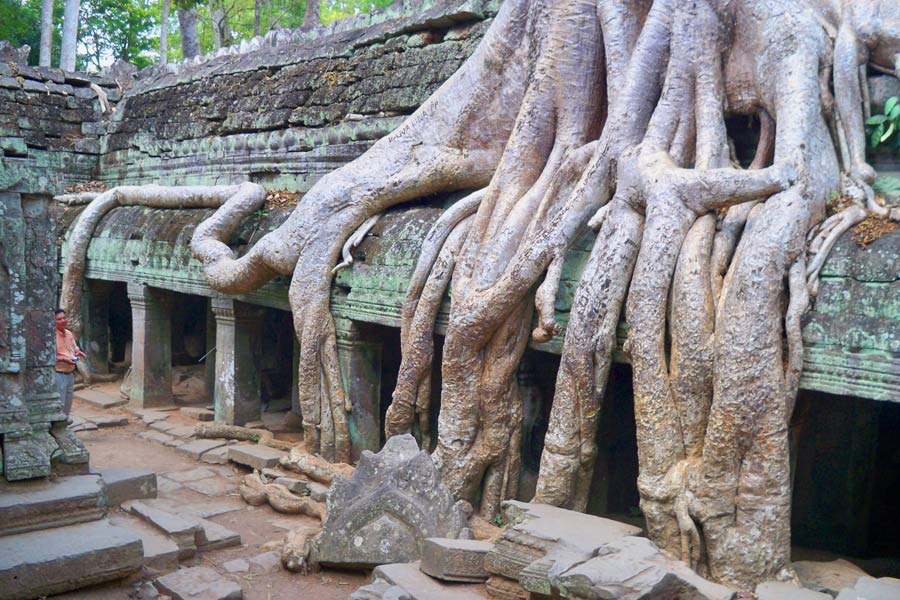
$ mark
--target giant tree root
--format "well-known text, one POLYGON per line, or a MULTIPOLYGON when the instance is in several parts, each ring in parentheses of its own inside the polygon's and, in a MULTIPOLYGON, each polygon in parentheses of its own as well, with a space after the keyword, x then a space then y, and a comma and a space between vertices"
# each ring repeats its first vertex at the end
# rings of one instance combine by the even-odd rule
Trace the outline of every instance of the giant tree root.
POLYGON ((257 471, 243 477, 239 489, 242 500, 253 506, 258 506, 268 503, 276 512, 288 514, 301 514, 317 518, 321 521, 325 519, 326 511, 325 504, 313 500, 307 497, 300 497, 294 494, 284 485, 273 483, 266 483, 257 471))

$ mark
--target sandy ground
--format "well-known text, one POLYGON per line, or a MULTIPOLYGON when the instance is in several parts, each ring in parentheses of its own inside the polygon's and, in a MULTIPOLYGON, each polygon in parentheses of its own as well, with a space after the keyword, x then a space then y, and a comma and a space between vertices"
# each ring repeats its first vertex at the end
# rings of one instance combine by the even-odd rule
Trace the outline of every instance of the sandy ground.
MULTIPOLYGON (((194 558, 181 562, 182 566, 209 566, 241 585, 246 600, 274 600, 304 598, 328 600, 346 599, 353 590, 369 581, 369 573, 326 571, 305 576, 279 569, 272 573, 256 575, 227 573, 222 566, 225 562, 238 558, 248 559, 273 549, 271 545, 282 541, 287 530, 299 527, 315 528, 319 522, 309 517, 275 513, 268 505, 253 508, 242 501, 237 490, 239 477, 250 471, 236 465, 210 465, 193 459, 169 447, 136 437, 148 427, 122 407, 106 410, 99 409, 76 399, 72 413, 87 420, 93 415, 122 414, 130 417, 129 425, 81 432, 77 434, 90 451, 92 469, 99 470, 112 467, 136 467, 155 471, 160 485, 159 498, 180 506, 196 503, 230 504, 238 509, 209 519, 241 534, 242 546, 201 553, 194 558), (227 491, 223 495, 213 496, 201 494, 167 478, 163 474, 187 471, 201 467, 214 471, 227 491)), ((131 580, 87 588, 52 598, 69 600, 82 599, 111 600, 139 599, 134 585, 147 580, 137 577, 131 580)), ((174 411, 166 422, 197 424, 174 411)), ((109 511, 109 517, 126 518, 122 510, 116 506, 109 511)), ((116 385, 106 384, 104 391, 112 392, 116 385)))

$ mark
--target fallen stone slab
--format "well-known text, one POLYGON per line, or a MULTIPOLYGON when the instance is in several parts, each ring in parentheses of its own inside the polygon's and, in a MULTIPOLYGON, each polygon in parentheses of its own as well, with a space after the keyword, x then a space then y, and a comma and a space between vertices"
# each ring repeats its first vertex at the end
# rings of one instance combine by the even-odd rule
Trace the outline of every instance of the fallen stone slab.
POLYGON ((215 449, 226 446, 225 440, 207 439, 197 439, 181 445, 176 448, 177 451, 199 460, 203 454, 215 449))
POLYGON ((292 492, 299 494, 306 494, 309 490, 309 481, 289 477, 279 477, 275 479, 274 483, 285 486, 292 492))
POLYGON ((180 407, 180 413, 185 416, 199 421, 206 422, 213 421, 215 417, 215 412, 206 408, 192 407, 180 407))
POLYGON ((139 415, 142 421, 147 425, 152 425, 158 422, 163 421, 167 419, 170 413, 155 411, 147 411, 139 415))
POLYGON ((627 536, 598 547, 596 556, 585 562, 573 563, 563 571, 548 570, 545 579, 534 579, 529 572, 535 570, 532 564, 521 573, 520 582, 526 590, 535 593, 544 593, 538 590, 549 590, 551 595, 567 598, 576 598, 588 600, 612 600, 619 599, 638 600, 660 598, 677 598, 685 600, 732 600, 736 591, 704 579, 691 570, 686 563, 669 559, 647 538, 627 536))
POLYGON ((887 577, 881 578, 861 577, 852 588, 844 588, 838 595, 836 600, 897 600, 900 596, 900 579, 887 577))
POLYGON ((196 543, 199 550, 206 551, 232 547, 241 545, 241 539, 240 534, 212 521, 196 517, 195 521, 198 527, 196 537, 196 543))
POLYGON ((250 569, 253 574, 265 574, 277 571, 281 569, 281 552, 271 551, 253 557, 249 559, 250 569))
POLYGON ((194 435, 196 426, 192 425, 175 425, 166 431, 166 433, 175 437, 184 438, 188 438, 194 435))
POLYGON ((227 572, 232 574, 239 573, 246 573, 250 571, 250 565, 248 561, 244 559, 236 559, 224 563, 222 566, 227 572))
POLYGON ((399 586, 394 586, 381 579, 376 579, 370 583, 359 588, 350 595, 349 600, 383 600, 386 598, 403 598, 402 594, 405 593, 399 586))
POLYGON ((90 421, 96 424, 100 428, 116 427, 129 425, 129 420, 126 416, 116 415, 110 415, 106 416, 91 416, 90 421))
POLYGON ((115 526, 132 532, 141 539, 143 547, 143 561, 142 566, 156 574, 166 573, 177 569, 180 550, 176 543, 167 537, 156 528, 134 517, 119 516, 110 518, 110 522, 115 526))
POLYGON ((170 595, 174 600, 239 600, 243 599, 242 590, 238 584, 225 578, 209 567, 193 567, 174 572, 157 579, 154 584, 160 592, 170 595))
POLYGON ((476 540, 466 540, 443 538, 429 538, 425 540, 420 567, 424 573, 432 577, 447 581, 472 582, 483 582, 490 576, 484 568, 484 558, 493 546, 492 542, 476 540))
POLYGON ((163 442, 163 445, 174 448, 176 448, 184 443, 184 439, 175 437, 170 437, 170 439, 163 442))
POLYGON ((183 485, 177 482, 171 480, 163 476, 158 478, 158 494, 169 494, 178 490, 183 489, 183 485))
POLYGON ((95 474, 62 477, 56 481, 36 480, 0 485, 0 536, 4 536, 101 519, 106 511, 103 484, 99 476, 95 474))
POLYGON ((826 593, 836 597, 843 588, 851 588, 860 577, 868 577, 867 573, 855 564, 843 559, 837 559, 829 562, 811 561, 800 561, 791 563, 804 587, 816 591, 826 593))
POLYGON ((214 477, 195 481, 188 481, 183 484, 187 488, 204 495, 216 497, 223 496, 236 491, 236 485, 231 481, 218 477, 214 477))
POLYGON ((208 518, 227 513, 244 510, 246 505, 238 498, 235 498, 231 501, 226 500, 218 501, 211 500, 179 506, 181 511, 201 518, 208 518))
POLYGON ((281 457, 286 456, 285 452, 265 446, 242 444, 229 447, 228 458, 233 462, 247 466, 260 471, 263 469, 277 466, 281 457))
POLYGON ((828 600, 832 598, 831 595, 807 589, 790 583, 774 581, 768 581, 758 584, 755 590, 757 600, 828 600))
POLYGON ((76 433, 84 431, 94 431, 98 429, 98 425, 91 421, 84 421, 80 425, 69 427, 70 430, 76 433))
POLYGON ((305 487, 308 490, 310 498, 317 502, 326 502, 328 492, 331 490, 330 486, 314 481, 308 481, 305 487))
POLYGON ((128 403, 128 399, 97 390, 80 390, 74 393, 74 398, 81 400, 97 407, 106 409, 124 405, 128 403))
POLYGON ((201 455, 200 460, 209 464, 227 464, 229 461, 229 445, 225 445, 220 447, 207 451, 201 455))
POLYGON ((448 600, 482 600, 488 597, 485 589, 482 585, 457 583, 453 584, 442 583, 422 573, 417 562, 411 563, 401 563, 379 566, 373 572, 372 579, 381 579, 390 584, 402 588, 412 600, 431 600, 435 599, 448 600))
POLYGON ((164 444, 173 440, 172 436, 169 436, 164 433, 157 431, 150 430, 138 434, 138 437, 142 439, 160 444, 164 444))
POLYGON ((0 600, 37 597, 60 593, 124 577, 140 568, 143 559, 141 539, 130 531, 113 526, 106 519, 82 524, 24 533, 3 538, 0 544, 0 600))
POLYGON ((163 476, 177 482, 182 483, 199 480, 216 476, 215 472, 205 467, 197 467, 192 469, 180 471, 172 471, 163 473, 163 476))
POLYGON ((157 498, 157 478, 155 473, 149 470, 127 467, 104 469, 100 474, 104 482, 108 505, 117 505, 130 500, 157 498))
POLYGON ((149 428, 156 431, 164 432, 164 433, 177 426, 177 424, 171 423, 164 420, 159 420, 153 422, 149 424, 149 428))
POLYGON ((179 558, 188 558, 194 555, 197 549, 197 533, 199 526, 195 519, 187 518, 174 514, 141 501, 130 501, 123 504, 122 508, 133 514, 142 518, 169 536, 177 545, 179 549, 179 558))

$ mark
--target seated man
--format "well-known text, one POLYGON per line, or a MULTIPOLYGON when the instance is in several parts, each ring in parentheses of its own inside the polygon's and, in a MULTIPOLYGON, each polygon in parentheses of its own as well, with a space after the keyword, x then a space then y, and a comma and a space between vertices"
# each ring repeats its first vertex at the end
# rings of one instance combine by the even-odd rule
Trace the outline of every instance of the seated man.
POLYGON ((56 342, 57 346, 55 377, 60 398, 63 402, 65 415, 69 415, 72 405, 74 386, 74 373, 79 357, 86 357, 85 353, 77 346, 73 333, 67 329, 68 322, 64 309, 56 309, 55 314, 56 342))

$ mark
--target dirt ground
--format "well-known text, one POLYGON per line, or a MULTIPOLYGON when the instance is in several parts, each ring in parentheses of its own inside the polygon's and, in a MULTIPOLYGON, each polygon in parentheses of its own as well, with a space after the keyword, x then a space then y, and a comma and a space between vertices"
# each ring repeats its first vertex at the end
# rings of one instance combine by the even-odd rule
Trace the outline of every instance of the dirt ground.
MULTIPOLYGON (((135 467, 155 471, 160 489, 158 497, 177 506, 199 503, 232 504, 237 510, 208 518, 241 534, 242 546, 199 553, 196 557, 181 562, 181 566, 208 566, 241 585, 246 600, 274 600, 304 598, 327 600, 346 599, 352 591, 369 581, 369 573, 326 571, 305 576, 280 569, 268 574, 228 574, 222 566, 225 562, 239 558, 247 559, 274 549, 275 544, 280 543, 289 529, 300 527, 317 528, 318 521, 309 517, 276 513, 267 505, 253 508, 242 501, 237 490, 239 478, 250 471, 236 465, 210 465, 193 459, 169 447, 139 438, 138 434, 148 429, 142 422, 123 407, 106 410, 100 409, 75 399, 72 415, 88 419, 93 415, 121 414, 130 417, 129 425, 81 432, 77 434, 89 449, 91 467, 97 471, 112 467, 135 467), (231 483, 232 489, 224 495, 210 496, 199 493, 164 477, 165 473, 187 471, 203 467, 215 472, 216 476, 231 483)), ((135 600, 139 598, 135 586, 146 579, 136 577, 131 580, 87 588, 52 598, 58 599, 135 600)), ((173 411, 167 422, 190 424, 198 423, 173 411)), ((114 506, 109 512, 110 517, 125 518, 124 511, 114 506)), ((103 390, 112 393, 117 384, 106 384, 103 390)))

